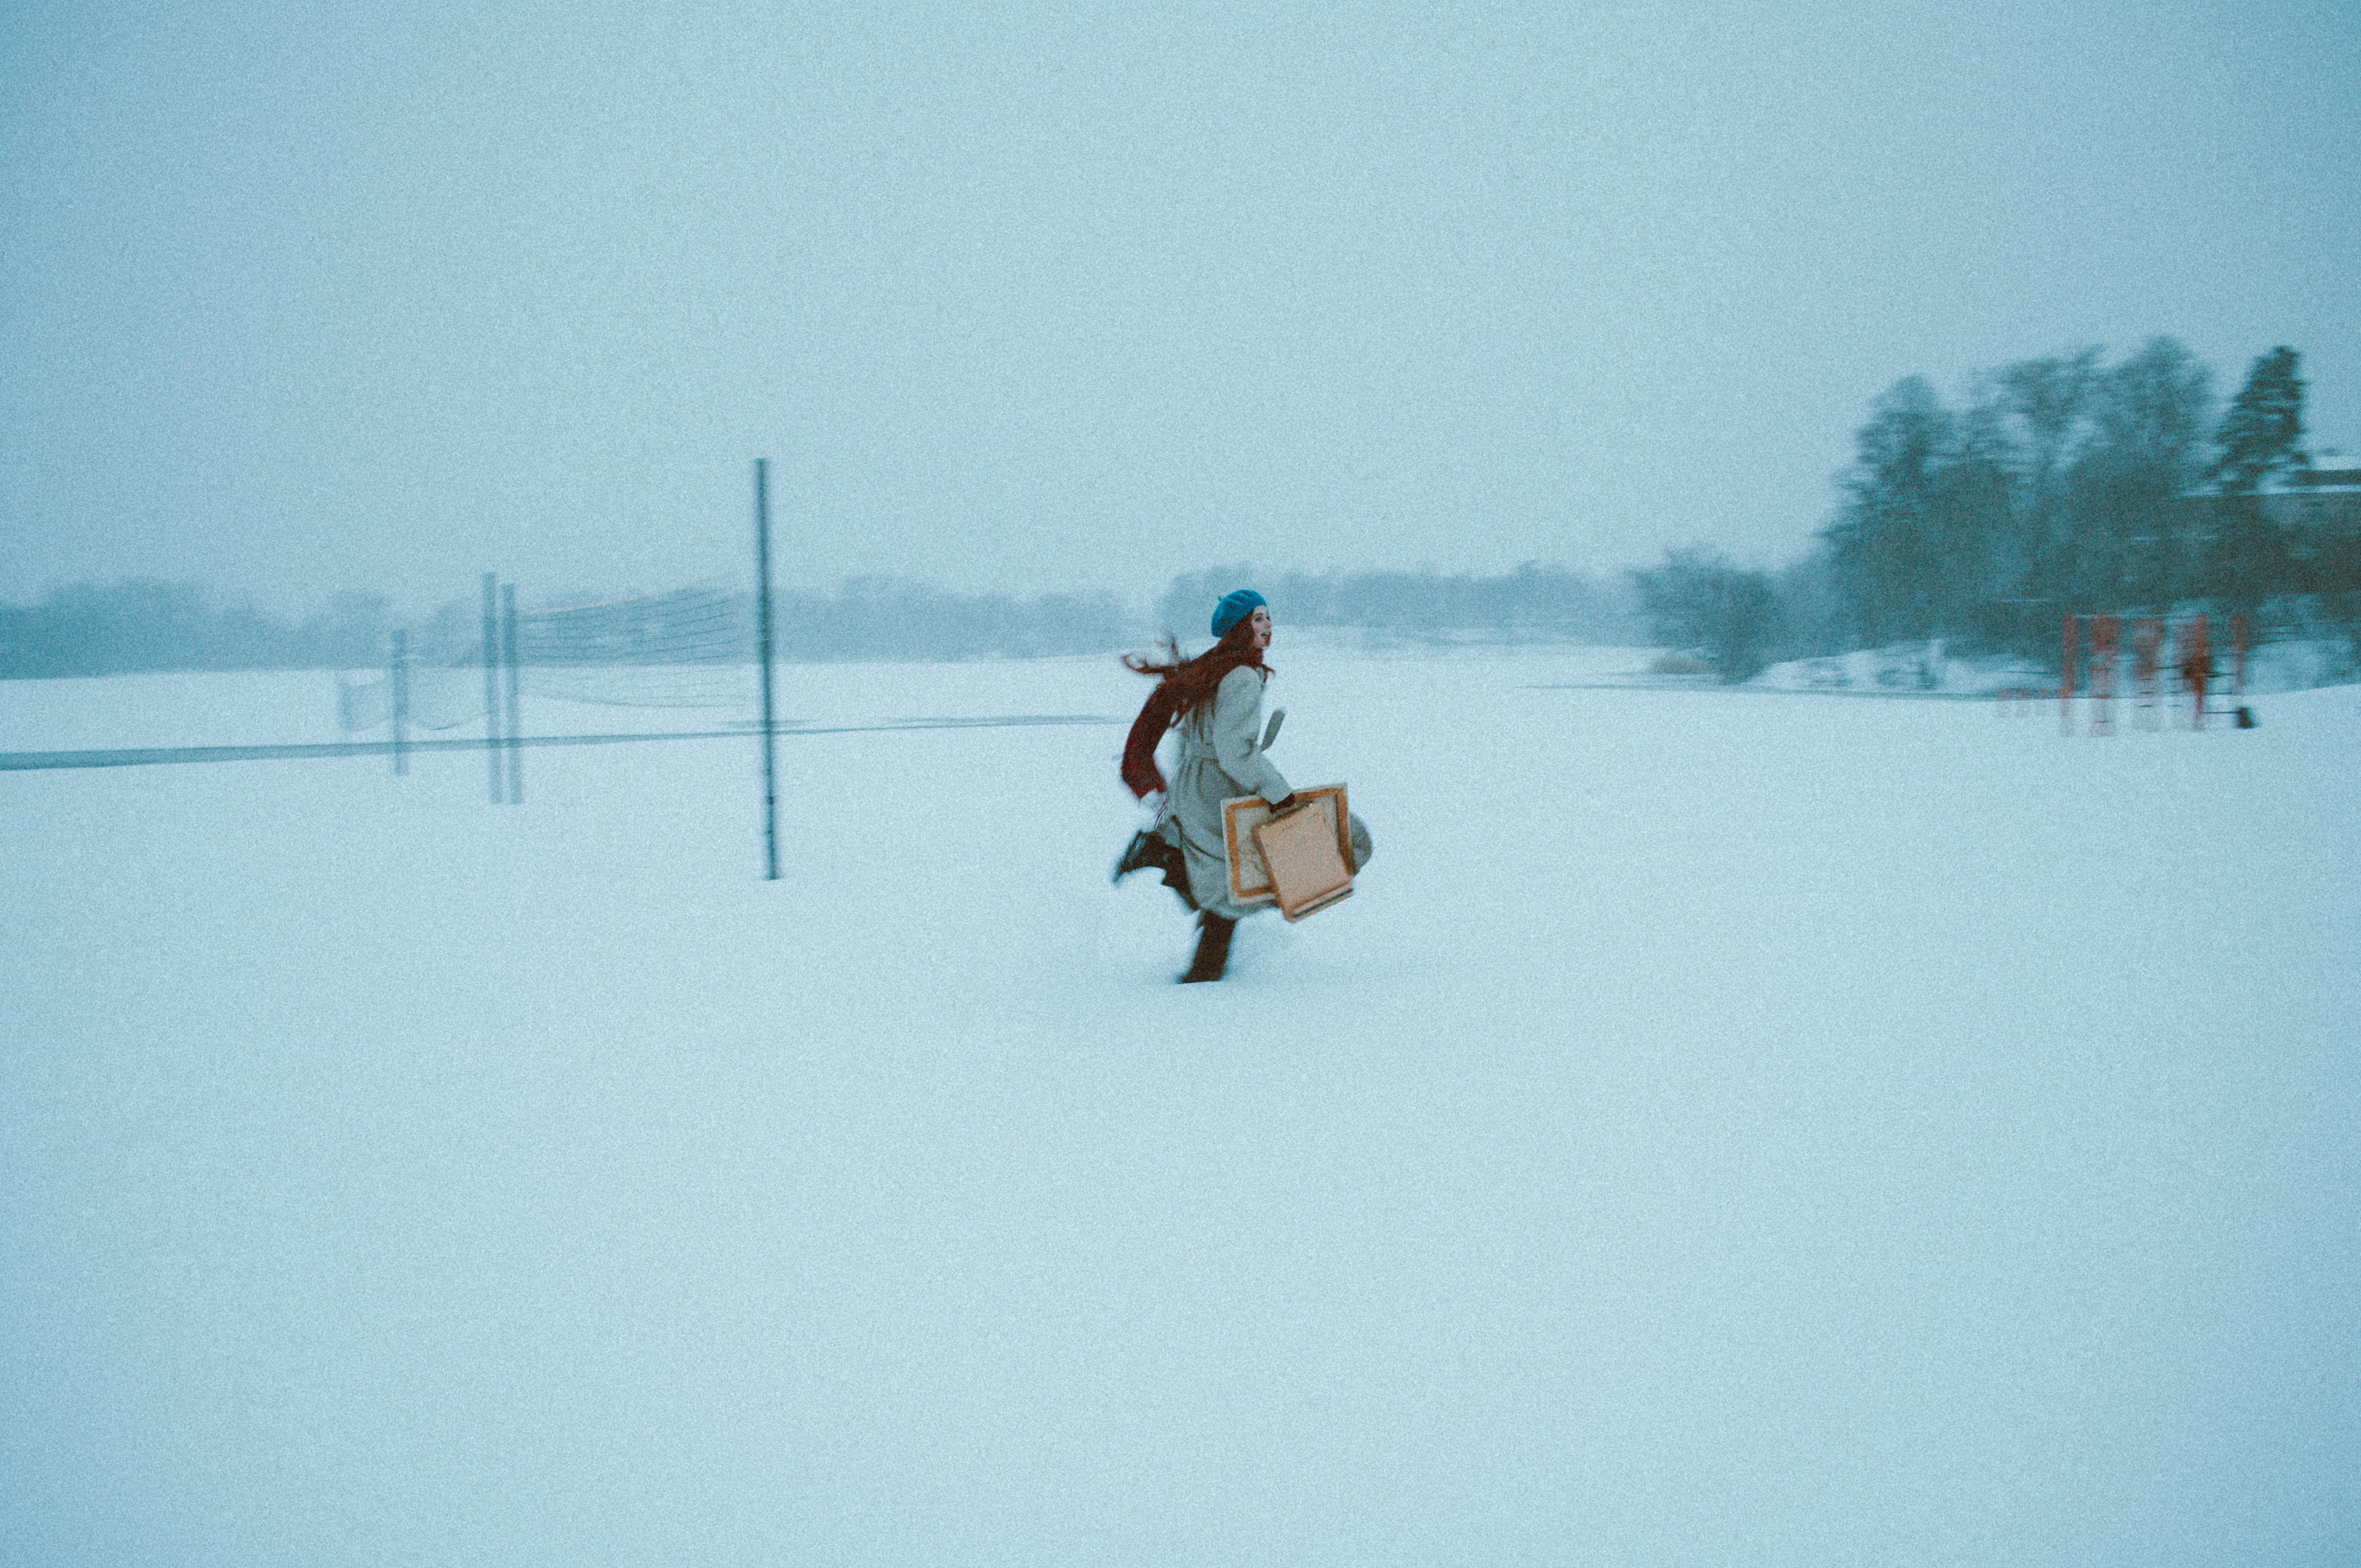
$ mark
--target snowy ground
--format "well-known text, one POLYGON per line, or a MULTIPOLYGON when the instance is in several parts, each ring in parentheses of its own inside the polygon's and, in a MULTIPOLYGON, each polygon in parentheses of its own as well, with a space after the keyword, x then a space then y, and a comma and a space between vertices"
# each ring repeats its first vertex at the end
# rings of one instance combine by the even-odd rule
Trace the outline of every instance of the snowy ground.
MULTIPOLYGON (((2060 738, 2055 717, 1974 704, 1577 688, 1616 662, 1584 651, 1391 658, 1280 645, 1281 764, 1299 784, 1347 781, 1378 849, 1355 898, 1299 926, 1249 921, 1224 985, 1176 988, 1188 933, 1168 893, 1104 877, 1134 813, 1113 778, 1119 727, 843 733, 781 741, 785 879, 761 883, 755 742, 689 741, 528 752, 524 806, 488 806, 481 757, 250 762, 0 775, 0 1559, 12 1563, 2332 1563, 2361 1559, 2361 851, 2355 687, 2260 696, 2258 729, 2060 738)), ((327 676, 0 683, 0 750, 335 740, 327 676)), ((1105 660, 791 669, 782 708, 803 718, 1132 711, 1139 684, 1105 660)))

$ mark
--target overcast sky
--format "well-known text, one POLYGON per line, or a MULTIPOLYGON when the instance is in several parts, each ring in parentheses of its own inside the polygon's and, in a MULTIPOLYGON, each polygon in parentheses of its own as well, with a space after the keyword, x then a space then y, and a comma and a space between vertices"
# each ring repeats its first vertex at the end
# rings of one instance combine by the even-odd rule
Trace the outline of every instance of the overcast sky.
POLYGON ((2315 446, 2361 446, 2361 21, 2350 1, 1748 4, 933 5, 203 4, 0 6, 0 598, 131 575, 202 578, 278 609, 372 587, 416 607, 470 595, 485 569, 533 594, 750 576, 749 460, 772 458, 781 581, 803 587, 881 572, 1003 591, 1104 587, 1144 600, 1173 573, 1245 560, 1265 567, 1627 565, 1688 540, 1774 565, 1807 545, 1872 397, 1912 372, 1956 395, 1970 372, 2020 357, 2175 334, 2234 389, 2254 356, 2282 342, 2303 352, 2315 446))

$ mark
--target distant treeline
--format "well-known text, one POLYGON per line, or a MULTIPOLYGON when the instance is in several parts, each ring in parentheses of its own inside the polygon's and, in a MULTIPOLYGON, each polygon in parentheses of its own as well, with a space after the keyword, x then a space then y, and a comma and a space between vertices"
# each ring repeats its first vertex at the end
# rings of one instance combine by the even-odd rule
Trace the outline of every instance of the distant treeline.
MULTIPOLYGON (((456 664, 481 658, 480 609, 476 600, 451 600, 418 622, 397 622, 383 595, 341 594, 322 612, 297 621, 276 619, 245 605, 219 606, 203 584, 141 579, 104 587, 77 585, 59 589, 35 606, 0 604, 0 678, 87 676, 175 670, 364 669, 386 663, 396 627, 405 630, 412 659, 422 665, 456 664)), ((833 594, 785 593, 774 596, 774 647, 776 657, 792 661, 1017 657, 1108 651, 1130 645, 1136 620, 1112 595, 1049 595, 1031 598, 946 593, 917 584, 872 578, 850 581, 833 594)), ((738 593, 718 646, 691 655, 752 660, 756 644, 752 594, 738 593)))
POLYGON ((389 638, 389 600, 380 595, 340 594, 321 612, 294 622, 270 618, 247 606, 217 607, 201 584, 135 579, 106 587, 78 585, 59 588, 36 606, 0 605, 0 678, 87 676, 152 671, 368 667, 384 662, 389 638))
MULTIPOLYGON (((784 661, 950 660, 1090 654, 1142 647, 1164 627, 1201 642, 1203 624, 1219 595, 1246 583, 1257 584, 1290 623, 1386 630, 1412 637, 1469 632, 1530 639, 1607 640, 1632 636, 1635 627, 1623 586, 1551 567, 1531 566, 1492 578, 1404 572, 1259 577, 1245 567, 1195 573, 1173 580, 1148 626, 1113 595, 1080 593, 1029 597, 950 593, 916 582, 873 577, 849 580, 832 592, 775 592, 773 605, 774 654, 784 661)), ((384 596, 346 594, 302 621, 278 620, 247 606, 218 607, 203 584, 132 580, 108 587, 67 587, 35 606, 0 605, 0 678, 83 676, 168 670, 372 668, 385 663, 398 625, 416 664, 450 666, 481 658, 478 601, 452 600, 418 621, 397 623, 384 596)), ((679 651, 682 658, 752 660, 757 643, 753 595, 741 590, 726 596, 730 610, 707 643, 679 651)))
POLYGON ((1810 554, 1776 574, 1740 567, 1703 546, 1675 551, 1633 579, 1658 640, 1703 651, 1724 680, 1743 680, 1772 660, 1939 639, 1961 652, 2054 658, 2065 613, 2163 614, 2200 609, 2246 616, 2257 638, 2301 625, 2345 627, 2361 652, 2361 532, 2349 510, 2325 525, 2278 521, 2262 498, 2274 481, 2306 472, 2299 354, 2281 346, 2255 359, 2244 387, 2216 419, 2211 371, 2174 340, 2160 336, 2111 367, 2097 349, 2012 364, 1972 378, 1964 406, 1949 406, 1923 377, 1905 378, 1876 400, 1839 484, 1840 502, 1810 554))
POLYGON ((1184 643, 1207 641, 1211 611, 1221 595, 1239 587, 1253 587, 1273 605, 1275 617, 1285 624, 1373 630, 1411 636, 1478 633, 1511 640, 1620 642, 1639 635, 1632 599, 1625 583, 1529 562, 1510 573, 1489 576, 1402 571, 1315 575, 1295 572, 1264 575, 1245 565, 1177 576, 1154 609, 1155 634, 1173 633, 1184 643))

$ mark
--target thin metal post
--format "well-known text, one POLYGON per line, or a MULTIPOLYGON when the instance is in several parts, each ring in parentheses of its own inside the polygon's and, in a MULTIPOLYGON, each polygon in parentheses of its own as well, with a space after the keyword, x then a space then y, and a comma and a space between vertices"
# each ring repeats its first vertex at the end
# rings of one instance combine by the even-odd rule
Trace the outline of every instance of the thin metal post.
POLYGON ((405 631, 396 629, 391 633, 391 655, 389 675, 390 707, 392 772, 398 776, 407 773, 408 663, 405 631))
POLYGON ((767 491, 767 459, 754 460, 755 516, 757 541, 757 599, 764 803, 765 880, 777 880, 778 871, 775 828, 775 795, 773 655, 767 491))
POLYGON ((2163 636, 2161 617, 2140 617, 2134 622, 2134 678, 2136 696, 2135 724, 2142 729, 2156 729, 2159 723, 2159 677, 2163 636))
POLYGON ((507 759, 509 804, 522 804, 523 797, 520 738, 521 718, 518 631, 514 584, 500 585, 503 659, 506 668, 506 735, 504 744, 507 759))
POLYGON ((2060 734, 2072 734, 2072 703, 2077 683, 2077 617, 2070 612, 2064 615, 2062 626, 2061 667, 2059 694, 2060 702, 2060 734))
POLYGON ((501 755, 500 700, 498 675, 500 662, 495 574, 484 573, 481 579, 482 660, 484 681, 484 705, 489 795, 490 804, 501 804, 504 796, 501 755))

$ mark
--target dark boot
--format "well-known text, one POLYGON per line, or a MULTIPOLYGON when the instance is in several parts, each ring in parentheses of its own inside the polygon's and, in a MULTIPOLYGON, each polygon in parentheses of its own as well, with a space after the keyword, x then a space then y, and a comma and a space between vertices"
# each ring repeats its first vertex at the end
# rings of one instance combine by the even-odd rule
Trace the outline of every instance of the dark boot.
POLYGON ((1192 912, 1198 911, 1199 906, 1193 895, 1188 873, 1185 853, 1180 848, 1159 837, 1154 841, 1162 857, 1160 862, 1163 884, 1173 891, 1184 906, 1192 912))
POLYGON ((1148 869, 1161 869, 1166 863, 1165 851, 1170 848, 1159 835, 1151 830, 1143 830, 1136 833, 1115 866, 1111 880, 1118 884, 1123 877, 1134 872, 1148 869))
POLYGON ((1236 922, 1208 911, 1200 915, 1200 937, 1191 969, 1180 979, 1181 983, 1213 981, 1223 978, 1236 922))
POLYGON ((1164 885, 1172 889, 1186 907, 1194 912, 1198 907, 1191 890, 1183 851, 1155 830, 1137 832, 1115 867, 1111 880, 1118 885, 1124 877, 1138 870, 1160 870, 1164 885))

